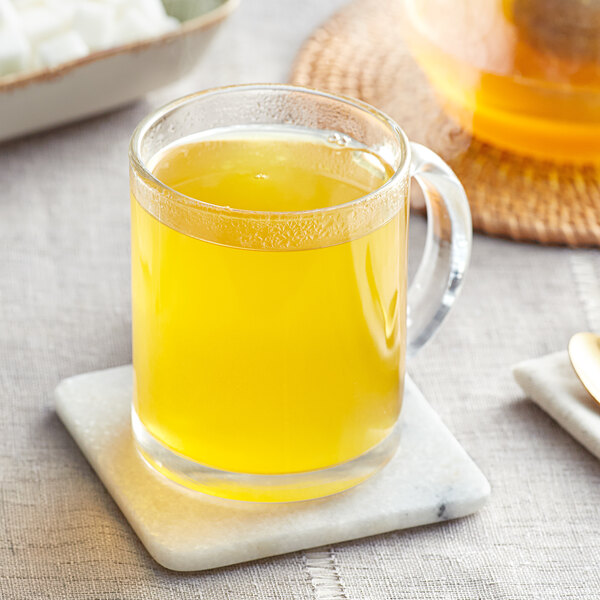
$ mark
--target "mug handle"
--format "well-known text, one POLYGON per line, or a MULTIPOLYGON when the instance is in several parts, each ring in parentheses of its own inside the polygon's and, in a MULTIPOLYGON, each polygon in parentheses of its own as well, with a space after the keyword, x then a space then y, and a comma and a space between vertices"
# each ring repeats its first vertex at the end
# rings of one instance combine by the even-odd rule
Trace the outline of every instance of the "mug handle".
POLYGON ((426 205, 428 222, 425 246, 420 265, 408 291, 407 310, 407 356, 412 357, 431 338, 445 318, 460 290, 470 257, 472 244, 472 223, 468 201, 463 187, 450 167, 435 153, 422 145, 411 142, 411 173, 423 191, 426 205))

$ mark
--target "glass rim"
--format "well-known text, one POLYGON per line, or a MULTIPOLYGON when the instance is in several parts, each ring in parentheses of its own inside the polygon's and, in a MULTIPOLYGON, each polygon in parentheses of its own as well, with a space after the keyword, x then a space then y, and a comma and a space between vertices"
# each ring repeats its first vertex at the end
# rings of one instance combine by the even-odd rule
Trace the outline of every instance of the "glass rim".
POLYGON ((368 204, 369 200, 393 188, 405 173, 410 162, 410 146, 408 138, 400 126, 384 112, 363 101, 342 95, 335 94, 308 87, 285 84, 252 83, 250 84, 239 84, 210 88, 183 96, 159 107, 142 119, 133 132, 129 145, 129 159, 136 169, 157 188, 166 190, 171 198, 181 199, 188 206, 195 206, 226 213, 232 216, 250 218, 262 217, 309 216, 338 211, 364 204, 368 204), (184 194, 169 186, 153 174, 141 156, 141 147, 142 141, 153 125, 173 111, 204 97, 231 93, 246 90, 277 90, 287 92, 299 92, 322 97, 351 106, 378 119, 385 124, 394 135, 397 142, 401 148, 401 161, 392 174, 383 184, 370 192, 345 203, 297 211, 270 211, 235 208, 206 202, 184 194))

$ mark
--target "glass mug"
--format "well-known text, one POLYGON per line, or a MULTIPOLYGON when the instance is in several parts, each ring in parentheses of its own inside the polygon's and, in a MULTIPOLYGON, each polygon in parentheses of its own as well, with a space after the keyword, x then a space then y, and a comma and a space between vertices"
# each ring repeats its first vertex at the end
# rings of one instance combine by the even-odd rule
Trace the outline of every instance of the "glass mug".
POLYGON ((367 479, 391 459, 398 445, 406 354, 413 355, 437 329, 458 294, 471 251, 471 218, 463 188, 448 166, 433 151, 408 141, 401 129, 387 116, 363 102, 304 88, 282 85, 241 85, 205 91, 174 101, 149 116, 135 129, 130 148, 132 231, 132 302, 134 389, 131 423, 138 451, 153 468, 186 487, 226 498, 273 502, 316 498, 345 490, 367 479), (428 214, 428 230, 422 262, 407 294, 407 249, 410 175, 423 188, 428 214), (227 202, 214 200, 215 178, 227 188, 227 202), (268 161, 272 171, 261 173, 268 161))

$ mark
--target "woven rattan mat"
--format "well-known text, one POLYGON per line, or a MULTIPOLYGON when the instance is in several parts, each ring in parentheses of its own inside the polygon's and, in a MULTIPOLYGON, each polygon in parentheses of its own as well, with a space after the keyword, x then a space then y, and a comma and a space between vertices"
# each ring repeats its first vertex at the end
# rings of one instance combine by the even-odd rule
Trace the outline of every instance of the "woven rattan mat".
POLYGON ((573 246, 600 246, 600 166, 566 166, 520 157, 497 149, 473 139, 443 113, 427 80, 408 52, 401 38, 401 3, 397 0, 355 0, 315 32, 302 48, 296 60, 291 79, 293 83, 360 98, 390 114, 403 128, 412 140, 423 143, 441 154, 453 168, 465 186, 471 206, 474 228, 488 234, 526 241, 536 241, 546 244, 565 244, 573 246))

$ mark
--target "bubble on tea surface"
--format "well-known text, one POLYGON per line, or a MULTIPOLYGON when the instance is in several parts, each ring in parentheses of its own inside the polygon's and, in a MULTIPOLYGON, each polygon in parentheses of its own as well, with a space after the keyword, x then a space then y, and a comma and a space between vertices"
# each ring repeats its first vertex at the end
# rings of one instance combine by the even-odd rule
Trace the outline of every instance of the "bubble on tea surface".
POLYGON ((348 136, 341 134, 337 132, 332 132, 334 133, 329 134, 327 138, 327 142, 332 145, 339 147, 345 147, 349 144, 350 140, 348 136))

